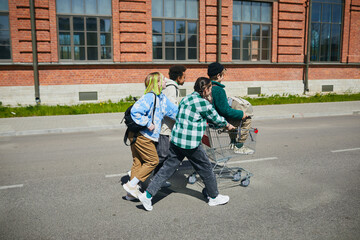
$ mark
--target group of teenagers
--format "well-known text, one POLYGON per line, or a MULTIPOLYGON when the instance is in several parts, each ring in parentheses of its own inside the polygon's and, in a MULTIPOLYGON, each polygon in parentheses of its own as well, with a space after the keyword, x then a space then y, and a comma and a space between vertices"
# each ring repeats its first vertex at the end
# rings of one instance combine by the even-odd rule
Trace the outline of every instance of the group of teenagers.
MULTIPOLYGON (((145 93, 133 106, 131 110, 131 116, 134 122, 142 126, 146 126, 145 130, 136 133, 129 132, 128 137, 131 143, 133 162, 130 173, 130 180, 122 185, 127 193, 125 200, 134 200, 139 199, 147 211, 153 210, 152 199, 162 187, 170 187, 169 178, 174 174, 185 157, 187 158, 204 183, 208 197, 208 205, 213 206, 225 204, 230 200, 229 196, 219 194, 216 180, 211 164, 201 143, 208 121, 218 127, 223 127, 230 131, 241 125, 249 125, 250 121, 245 111, 238 110, 236 101, 229 101, 224 90, 225 86, 221 82, 224 78, 226 70, 222 64, 215 62, 208 65, 208 78, 199 76, 194 85, 194 92, 186 96, 178 104, 179 96, 179 85, 183 85, 186 79, 186 67, 182 65, 174 65, 169 68, 169 79, 158 72, 150 73, 145 80, 145 93), (145 190, 141 192, 139 184, 146 181, 151 176, 153 177, 145 190)), ((231 139, 231 145, 236 153, 251 154, 254 152, 244 145, 246 134, 238 138, 236 133, 231 139)))

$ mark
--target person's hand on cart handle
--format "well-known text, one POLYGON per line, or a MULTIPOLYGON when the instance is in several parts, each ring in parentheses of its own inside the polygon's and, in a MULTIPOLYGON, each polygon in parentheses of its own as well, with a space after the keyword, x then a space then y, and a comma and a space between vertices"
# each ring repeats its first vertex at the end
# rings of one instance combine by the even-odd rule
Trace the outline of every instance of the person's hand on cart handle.
POLYGON ((229 123, 228 123, 226 127, 227 130, 232 130, 236 129, 234 126, 229 123))
POLYGON ((244 120, 248 117, 245 112, 243 112, 243 116, 242 120, 244 120))

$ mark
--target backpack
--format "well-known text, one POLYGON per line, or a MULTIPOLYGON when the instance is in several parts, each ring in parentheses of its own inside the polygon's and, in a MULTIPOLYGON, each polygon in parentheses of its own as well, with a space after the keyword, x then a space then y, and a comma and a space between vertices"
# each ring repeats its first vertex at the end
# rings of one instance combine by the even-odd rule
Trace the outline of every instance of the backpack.
MULTIPOLYGON (((126 131, 124 135, 124 141, 125 145, 129 146, 133 144, 136 140, 137 138, 136 134, 133 138, 132 142, 130 142, 130 145, 127 144, 128 135, 129 131, 136 133, 138 133, 138 132, 146 129, 148 127, 137 124, 132 118, 131 115, 131 110, 134 104, 127 108, 127 109, 124 114, 124 116, 121 122, 121 123, 125 121, 125 123, 127 127, 126 131)), ((155 93, 151 92, 152 93, 154 94, 154 104, 152 116, 152 124, 154 120, 153 117, 155 112, 156 104, 156 97, 155 93)))

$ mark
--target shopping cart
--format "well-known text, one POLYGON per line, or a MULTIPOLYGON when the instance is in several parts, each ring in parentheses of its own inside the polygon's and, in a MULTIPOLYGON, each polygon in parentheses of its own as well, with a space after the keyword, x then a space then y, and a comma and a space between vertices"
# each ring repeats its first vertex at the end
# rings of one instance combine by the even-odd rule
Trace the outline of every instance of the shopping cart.
MULTIPOLYGON (((243 129, 239 127, 234 130, 230 131, 223 129, 217 129, 210 125, 208 125, 202 140, 202 144, 213 166, 213 171, 216 177, 217 181, 219 187, 226 186, 241 185, 239 186, 247 187, 250 183, 250 179, 253 175, 252 173, 240 167, 228 166, 232 163, 228 161, 232 158, 238 158, 245 155, 236 153, 235 154, 234 147, 230 139, 236 137, 246 134, 247 136, 244 146, 253 150, 255 154, 256 140, 258 132, 258 128, 243 129)), ((188 176, 188 182, 191 184, 198 183, 203 184, 198 179, 196 172, 195 172, 188 176)))

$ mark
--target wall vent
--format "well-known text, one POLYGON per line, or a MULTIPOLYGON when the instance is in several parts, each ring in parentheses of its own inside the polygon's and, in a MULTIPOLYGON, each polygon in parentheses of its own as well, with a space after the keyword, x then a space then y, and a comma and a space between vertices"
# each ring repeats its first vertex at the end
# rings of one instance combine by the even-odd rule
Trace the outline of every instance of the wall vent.
POLYGON ((322 85, 322 92, 333 92, 333 85, 322 85))
POLYGON ((79 92, 79 101, 87 101, 98 100, 98 92, 79 92))
POLYGON ((246 94, 251 95, 260 95, 261 93, 261 87, 248 87, 248 93, 246 94))
POLYGON ((186 95, 186 90, 184 87, 183 89, 179 89, 179 97, 185 97, 186 95))

